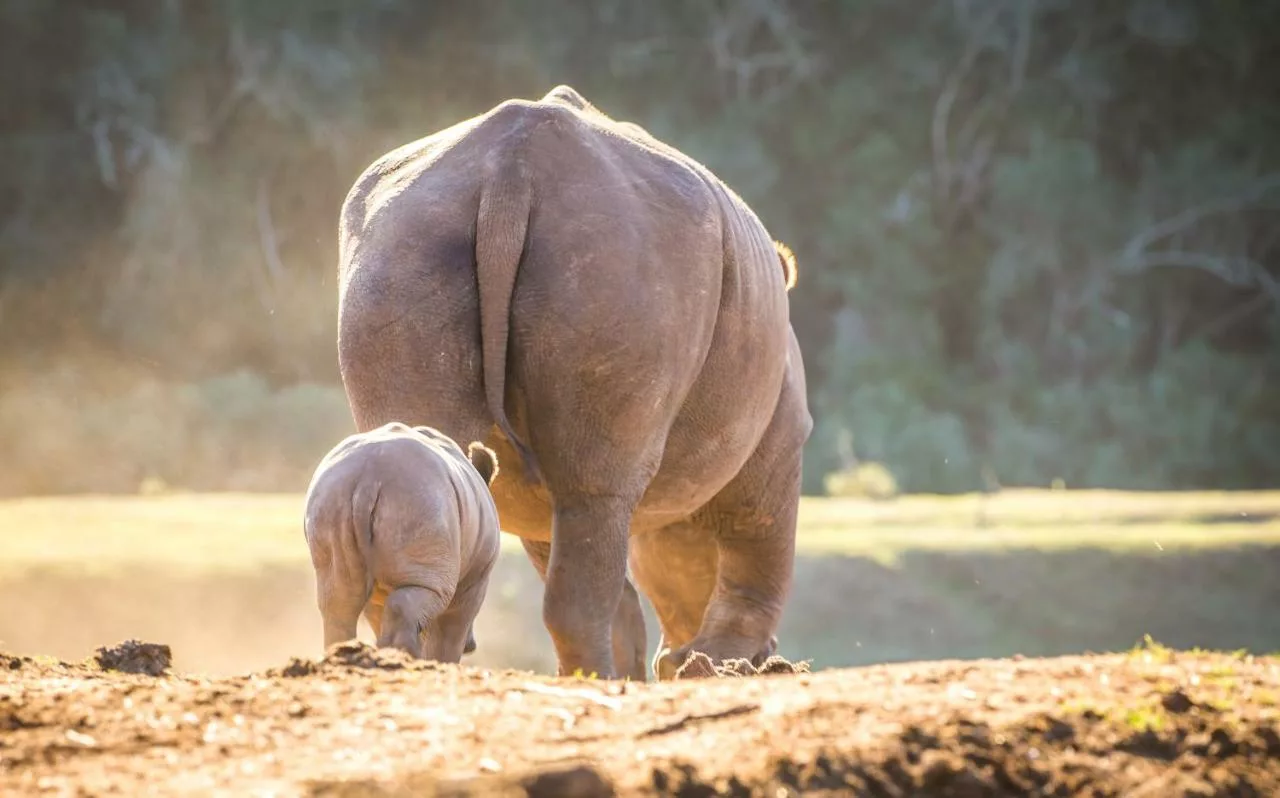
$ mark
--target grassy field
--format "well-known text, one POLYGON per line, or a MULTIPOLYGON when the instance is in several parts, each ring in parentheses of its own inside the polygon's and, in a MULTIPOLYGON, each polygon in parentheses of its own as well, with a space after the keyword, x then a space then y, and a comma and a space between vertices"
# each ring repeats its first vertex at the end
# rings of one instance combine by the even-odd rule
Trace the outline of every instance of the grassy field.
MULTIPOLYGON (((801 503, 798 544, 801 554, 860 556, 891 564, 908 550, 961 551, 1012 549, 1058 550, 1097 547, 1112 551, 1280 544, 1280 491, 1244 493, 1144 493, 1022 490, 991 495, 913 496, 885 502, 805 497, 801 503)), ((29 498, 0 501, 0 572, 69 568, 96 573, 133 565, 216 571, 309 564, 301 529, 301 495, 237 493, 29 498)), ((504 550, 519 552, 518 540, 504 535, 504 550)))
MULTIPOLYGON (((992 496, 906 497, 890 502, 806 498, 802 503, 795 587, 779 637, 788 656, 812 659, 815 667, 940 658, 1052 654, 1125 649, 1148 634, 1173 646, 1274 651, 1280 644, 1280 493, 1151 493, 1006 491, 992 496)), ((78 659, 98 645, 134 636, 172 644, 179 667, 225 673, 274 665, 294 654, 314 654, 320 646, 313 577, 301 529, 302 496, 253 494, 35 498, 0 502, 0 649, 78 659)), ((540 584, 515 540, 508 538, 477 628, 478 662, 546 670, 551 664, 551 648, 540 618, 540 584)), ((658 632, 650 617, 651 646, 658 632)))

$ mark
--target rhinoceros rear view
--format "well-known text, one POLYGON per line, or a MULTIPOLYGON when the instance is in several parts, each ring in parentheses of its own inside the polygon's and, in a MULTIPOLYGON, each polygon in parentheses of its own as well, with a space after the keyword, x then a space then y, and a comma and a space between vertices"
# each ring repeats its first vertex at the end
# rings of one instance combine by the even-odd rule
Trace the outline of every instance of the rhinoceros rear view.
POLYGON ((494 503, 486 487, 498 470, 492 452, 473 442, 467 456, 456 443, 432 429, 391 422, 369 431, 350 435, 333 447, 318 464, 306 494, 304 529, 317 579, 317 599, 324 625, 324 646, 356 638, 358 618, 364 613, 380 645, 398 648, 416 657, 455 663, 476 647, 472 626, 486 595, 488 580, 500 550, 500 533, 494 503))
POLYGON ((340 235, 339 361, 357 428, 367 430, 393 419, 434 427, 457 440, 484 440, 508 464, 492 487, 505 531, 519 536, 546 584, 543 613, 562 671, 645 678, 643 623, 626 567, 656 609, 668 651, 655 666, 666 677, 695 649, 717 660, 768 655, 790 587, 802 448, 811 430, 801 357, 789 320, 787 292, 795 277, 794 262, 741 199, 704 167, 630 123, 612 121, 565 85, 536 101, 514 100, 380 157, 359 177, 343 204, 340 235))

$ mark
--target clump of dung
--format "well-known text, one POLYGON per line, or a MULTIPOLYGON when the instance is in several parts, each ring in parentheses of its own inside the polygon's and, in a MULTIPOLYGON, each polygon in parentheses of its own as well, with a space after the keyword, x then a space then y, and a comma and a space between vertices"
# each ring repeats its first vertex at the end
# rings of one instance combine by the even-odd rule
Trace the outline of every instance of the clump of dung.
POLYGON ((131 639, 114 646, 106 646, 96 649, 93 659, 101 670, 155 676, 162 676, 172 665, 172 653, 170 647, 165 644, 146 643, 131 639))

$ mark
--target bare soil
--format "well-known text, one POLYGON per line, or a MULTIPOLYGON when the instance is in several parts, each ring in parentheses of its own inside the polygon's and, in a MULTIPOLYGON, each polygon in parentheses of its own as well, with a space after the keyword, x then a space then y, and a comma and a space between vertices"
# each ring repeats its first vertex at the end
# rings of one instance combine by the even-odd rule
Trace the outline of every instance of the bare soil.
POLYGON ((0 794, 135 795, 199 794, 347 796, 468 795, 595 796, 645 794, 692 796, 731 795, 1003 796, 1007 795, 1262 796, 1280 795, 1280 658, 1150 651, 1117 655, 898 664, 808 673, 774 664, 783 673, 644 684, 557 679, 525 672, 417 662, 355 642, 336 647, 320 660, 295 659, 282 667, 250 675, 213 677, 172 673, 167 647, 133 642, 100 651, 81 664, 0 654, 0 794))

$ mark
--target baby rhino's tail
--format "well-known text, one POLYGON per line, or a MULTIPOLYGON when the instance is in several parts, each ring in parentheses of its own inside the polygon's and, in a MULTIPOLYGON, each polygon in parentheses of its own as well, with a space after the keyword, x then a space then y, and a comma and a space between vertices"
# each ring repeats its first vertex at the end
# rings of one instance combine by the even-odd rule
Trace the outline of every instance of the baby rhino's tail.
POLYGON ((376 488, 360 486, 350 495, 350 503, 333 501, 334 496, 322 490, 313 494, 308 501, 305 531, 317 580, 317 601, 323 621, 325 647, 356 638, 359 618, 370 598, 375 584, 368 564, 378 495, 376 488))

